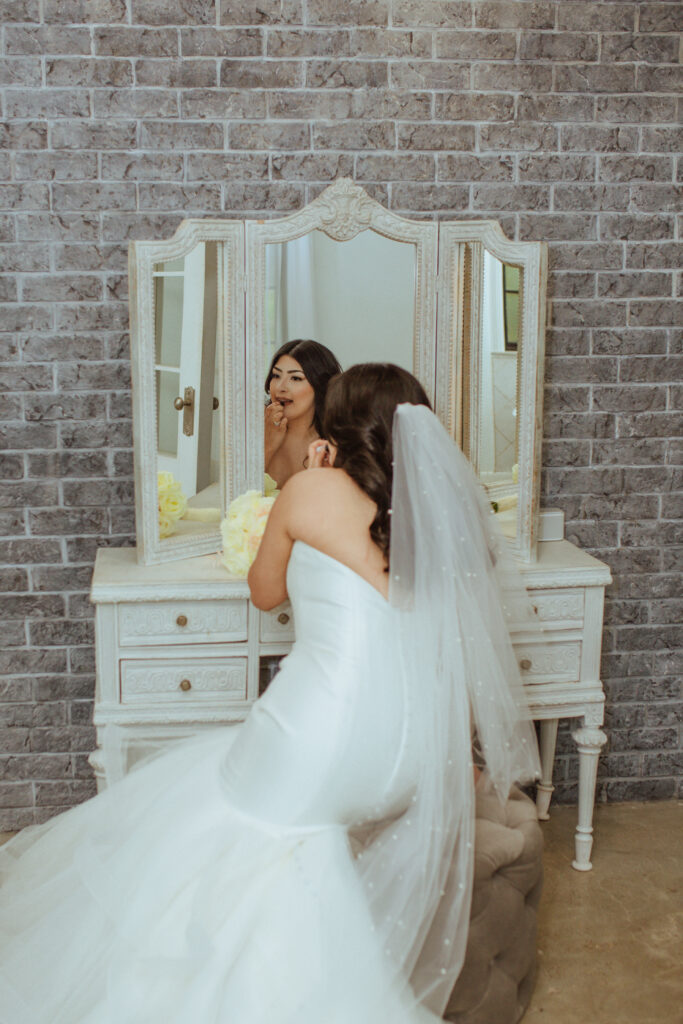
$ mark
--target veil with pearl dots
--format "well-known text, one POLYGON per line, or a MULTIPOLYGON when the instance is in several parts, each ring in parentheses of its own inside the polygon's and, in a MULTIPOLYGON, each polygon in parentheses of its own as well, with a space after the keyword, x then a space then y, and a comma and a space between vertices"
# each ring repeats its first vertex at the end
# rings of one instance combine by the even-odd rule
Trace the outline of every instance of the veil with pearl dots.
POLYGON ((524 631, 527 639, 540 636, 533 609, 483 490, 465 458, 428 407, 405 404, 397 408, 393 423, 394 461, 389 599, 400 612, 400 637, 410 720, 406 729, 419 769, 408 809, 379 835, 357 863, 387 964, 396 982, 410 978, 409 1000, 441 1017, 461 968, 467 940, 472 887, 475 802, 472 751, 475 735, 490 782, 504 802, 514 782, 530 780, 539 775, 538 750, 511 641, 511 632, 524 631))

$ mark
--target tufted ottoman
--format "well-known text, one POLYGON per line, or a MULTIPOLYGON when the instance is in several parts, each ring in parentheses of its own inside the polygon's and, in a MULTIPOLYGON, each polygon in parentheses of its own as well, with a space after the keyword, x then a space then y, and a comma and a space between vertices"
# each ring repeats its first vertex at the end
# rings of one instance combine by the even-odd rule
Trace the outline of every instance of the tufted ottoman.
POLYGON ((456 1024, 517 1024, 528 1006, 535 981, 537 912, 542 886, 542 838, 534 803, 518 789, 514 789, 506 804, 502 805, 483 775, 476 789, 475 871, 469 935, 465 962, 444 1015, 445 1019, 456 1024))

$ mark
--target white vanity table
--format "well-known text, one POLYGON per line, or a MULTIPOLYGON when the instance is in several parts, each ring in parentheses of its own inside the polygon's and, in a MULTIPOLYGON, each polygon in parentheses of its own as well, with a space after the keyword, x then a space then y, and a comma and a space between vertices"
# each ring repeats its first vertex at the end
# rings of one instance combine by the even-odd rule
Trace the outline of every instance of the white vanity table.
MULTIPOLYGON (((574 736, 579 753, 579 801, 574 868, 589 870, 597 758, 606 737, 602 731, 604 696, 599 674, 604 588, 611 581, 608 568, 563 539, 562 525, 539 535, 539 494, 546 252, 541 243, 511 243, 493 221, 430 223, 395 216, 343 178, 296 215, 270 221, 185 221, 171 240, 131 244, 130 268, 136 487, 137 548, 99 550, 90 596, 96 607, 97 686, 95 712, 99 748, 90 757, 100 785, 107 784, 101 748, 107 725, 119 725, 133 747, 159 746, 207 727, 239 723, 258 696, 260 658, 288 653, 295 633, 288 605, 263 614, 249 604, 247 582, 231 578, 216 559, 220 536, 211 521, 184 522, 175 535, 161 538, 158 525, 157 470, 176 470, 198 507, 205 493, 220 494, 221 509, 247 488, 261 488, 263 477, 263 382, 272 355, 288 326, 277 310, 316 305, 294 290, 302 279, 315 288, 300 261, 317 274, 316 303, 337 282, 367 266, 396 267, 397 291, 414 296, 408 311, 377 350, 370 345, 345 352, 323 332, 319 339, 334 349, 343 366, 369 359, 401 363, 421 380, 437 412, 513 525, 510 540, 545 632, 545 644, 535 648, 521 637, 515 646, 533 717, 541 722, 542 775, 537 798, 539 818, 548 818, 558 720, 566 716, 578 722, 574 736), (507 300, 505 342, 494 353, 489 308, 507 300), (285 281, 286 267, 297 265, 299 277, 285 281), (194 299, 183 304, 182 288, 194 299)), ((385 276, 354 304, 380 325, 397 303, 385 276)), ((339 317, 339 295, 328 298, 331 322, 339 317)), ((345 331, 357 344, 364 320, 345 331)), ((306 336, 301 316, 288 336, 306 336)))
MULTIPOLYGON (((288 604, 264 614, 250 605, 246 583, 232 579, 211 555, 150 567, 138 566, 134 549, 101 549, 98 553, 90 599, 96 604, 97 684, 95 719, 100 744, 106 724, 124 726, 130 739, 140 742, 141 749, 194 733, 202 727, 239 723, 258 695, 259 658, 287 653, 294 638, 294 624, 288 604)), ((593 807, 598 756, 607 736, 602 731, 604 696, 599 674, 604 589, 611 579, 605 565, 564 540, 540 542, 537 562, 522 567, 528 591, 546 629, 543 655, 521 641, 516 651, 533 717, 541 723, 542 778, 536 795, 539 818, 546 819, 553 789, 552 773, 559 718, 576 719, 578 727, 573 734, 579 754, 579 799, 574 868, 590 869, 593 807)), ((100 786, 104 785, 103 766, 96 752, 91 759, 100 786)))

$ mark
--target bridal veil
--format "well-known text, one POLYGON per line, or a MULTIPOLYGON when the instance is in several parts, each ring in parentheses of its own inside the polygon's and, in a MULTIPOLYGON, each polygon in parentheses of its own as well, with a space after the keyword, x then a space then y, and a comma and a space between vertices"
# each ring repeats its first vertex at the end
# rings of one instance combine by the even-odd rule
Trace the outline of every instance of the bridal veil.
POLYGON ((533 609, 482 488, 467 461, 428 407, 407 404, 398 406, 393 421, 394 458, 389 600, 399 611, 401 649, 407 686, 408 734, 419 766, 409 809, 386 828, 360 856, 358 867, 387 963, 395 980, 410 979, 411 999, 441 1017, 463 962, 468 930, 473 870, 474 817, 473 740, 477 742, 489 776, 502 801, 514 782, 532 780, 539 772, 537 747, 510 638, 511 630, 535 630, 533 609))

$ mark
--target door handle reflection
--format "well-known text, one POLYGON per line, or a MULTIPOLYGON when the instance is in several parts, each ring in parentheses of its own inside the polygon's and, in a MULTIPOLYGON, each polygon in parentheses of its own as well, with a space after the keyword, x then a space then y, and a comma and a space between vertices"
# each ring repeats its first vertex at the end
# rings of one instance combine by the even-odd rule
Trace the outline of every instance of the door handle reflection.
POLYGON ((191 387, 185 387, 183 397, 177 397, 173 403, 175 410, 183 412, 183 434, 186 436, 193 436, 194 432, 194 409, 195 389, 191 387))

